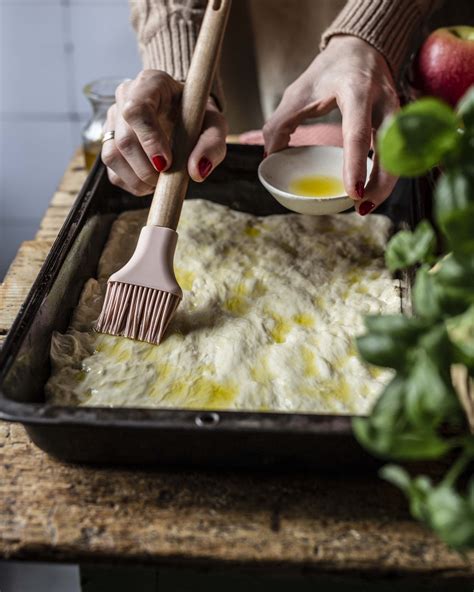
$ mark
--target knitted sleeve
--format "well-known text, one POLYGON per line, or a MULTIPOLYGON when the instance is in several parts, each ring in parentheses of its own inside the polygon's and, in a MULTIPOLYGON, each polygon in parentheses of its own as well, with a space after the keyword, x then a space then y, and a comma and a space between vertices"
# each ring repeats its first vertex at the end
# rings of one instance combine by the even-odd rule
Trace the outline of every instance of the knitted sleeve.
POLYGON ((385 58, 392 72, 396 76, 405 57, 413 35, 437 4, 439 4, 439 0, 349 0, 343 9, 322 36, 320 48, 322 51, 334 35, 348 34, 358 37, 366 41, 381 53, 385 58))
MULTIPOLYGON (((207 3, 207 0, 129 0, 132 26, 136 32, 140 51, 144 68, 157 69, 165 71, 177 80, 184 81, 187 75, 207 3)), ((216 77, 212 93, 221 107, 223 103, 223 95, 219 76, 216 77)))

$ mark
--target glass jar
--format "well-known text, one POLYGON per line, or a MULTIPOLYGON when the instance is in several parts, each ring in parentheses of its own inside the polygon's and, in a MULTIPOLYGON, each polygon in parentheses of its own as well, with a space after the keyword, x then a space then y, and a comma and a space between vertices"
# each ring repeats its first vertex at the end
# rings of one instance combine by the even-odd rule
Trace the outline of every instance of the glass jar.
POLYGON ((119 78, 103 78, 94 81, 86 85, 83 90, 84 94, 91 104, 93 112, 91 117, 83 129, 82 133, 82 137, 86 168, 90 170, 97 156, 101 150, 101 143, 103 136, 103 127, 106 121, 107 113, 108 108, 115 102, 115 91, 118 85, 126 79, 119 78))

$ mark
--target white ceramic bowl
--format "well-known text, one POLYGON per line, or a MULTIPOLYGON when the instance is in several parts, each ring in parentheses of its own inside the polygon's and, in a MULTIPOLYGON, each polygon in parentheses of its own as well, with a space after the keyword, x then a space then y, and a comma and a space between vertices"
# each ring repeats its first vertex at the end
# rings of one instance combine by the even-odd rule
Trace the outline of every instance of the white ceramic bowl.
MULTIPOLYGON (((314 175, 328 175, 342 179, 343 161, 343 148, 331 146, 308 146, 303 147, 288 148, 273 154, 264 159, 259 166, 258 173, 260 181, 279 203, 290 210, 303 214, 318 215, 334 214, 348 209, 354 205, 354 201, 345 194, 341 194, 328 197, 309 197, 295 195, 288 190, 292 180, 305 176, 314 175)), ((373 163, 371 159, 367 158, 367 178, 372 170, 373 163)))

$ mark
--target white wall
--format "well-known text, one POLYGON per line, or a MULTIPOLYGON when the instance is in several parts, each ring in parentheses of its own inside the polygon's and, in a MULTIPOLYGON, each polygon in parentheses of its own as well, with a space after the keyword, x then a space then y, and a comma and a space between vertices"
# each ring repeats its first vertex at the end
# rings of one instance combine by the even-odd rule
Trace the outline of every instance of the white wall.
POLYGON ((80 145, 80 131, 89 115, 89 104, 82 94, 82 88, 86 83, 103 76, 134 77, 140 68, 135 35, 129 23, 129 9, 127 0, 0 0, 0 282, 21 242, 33 238, 41 218, 64 170, 76 147, 80 145))
POLYGON ((1 592, 81 592, 79 577, 79 567, 75 565, 36 563, 24 562, 0 561, 0 588, 1 592))

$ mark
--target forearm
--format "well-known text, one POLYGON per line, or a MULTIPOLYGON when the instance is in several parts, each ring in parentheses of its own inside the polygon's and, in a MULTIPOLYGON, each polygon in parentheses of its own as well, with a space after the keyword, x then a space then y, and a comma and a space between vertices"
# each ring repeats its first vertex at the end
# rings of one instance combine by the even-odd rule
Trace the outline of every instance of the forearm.
POLYGON ((413 35, 423 21, 434 9, 440 0, 349 0, 346 5, 322 36, 321 49, 326 47, 332 36, 345 34, 356 36, 367 42, 380 52, 385 58, 393 74, 396 78, 410 45, 413 35))
MULTIPOLYGON (((162 70, 166 72, 176 80, 182 81, 186 79, 207 3, 207 0, 129 0, 131 11, 131 21, 136 33, 144 69, 162 70)), ((223 104, 223 95, 220 80, 217 74, 212 93, 220 108, 223 104)))

